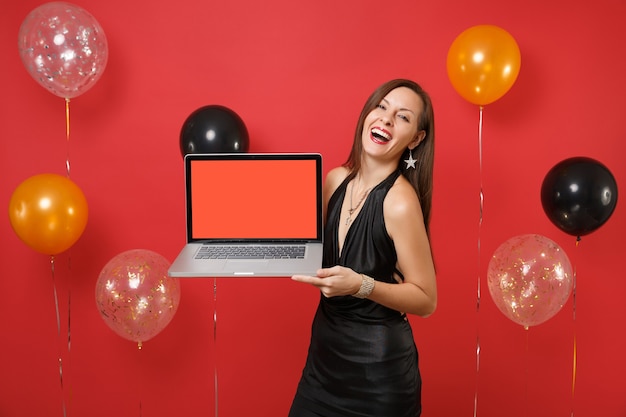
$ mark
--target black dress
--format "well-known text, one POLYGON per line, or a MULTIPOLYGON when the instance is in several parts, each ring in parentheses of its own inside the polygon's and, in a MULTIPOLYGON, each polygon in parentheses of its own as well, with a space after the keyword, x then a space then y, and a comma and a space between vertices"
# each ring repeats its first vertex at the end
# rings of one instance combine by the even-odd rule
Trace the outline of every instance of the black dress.
MULTIPOLYGON (((322 295, 313 321, 311 339, 306 364, 288 417, 418 417, 421 413, 421 379, 418 367, 418 355, 410 325, 405 315, 366 299, 359 299, 352 296, 326 297, 322 295)), ((395 283, 394 274, 397 258, 393 243, 386 231, 383 216, 383 199, 400 174, 398 170, 372 189, 347 233, 341 255, 338 246, 338 231, 341 208, 346 192, 349 177, 339 186, 329 201, 325 231, 324 267, 342 265, 382 282, 395 283)))

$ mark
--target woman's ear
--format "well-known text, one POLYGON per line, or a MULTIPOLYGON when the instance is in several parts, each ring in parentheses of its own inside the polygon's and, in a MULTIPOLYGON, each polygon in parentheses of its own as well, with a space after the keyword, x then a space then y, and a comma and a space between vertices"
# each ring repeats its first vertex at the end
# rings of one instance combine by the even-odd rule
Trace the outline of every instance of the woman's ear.
POLYGON ((409 149, 413 150, 414 149, 423 141, 426 136, 426 131, 424 130, 422 130, 418 132, 415 139, 410 143, 409 144, 409 149))

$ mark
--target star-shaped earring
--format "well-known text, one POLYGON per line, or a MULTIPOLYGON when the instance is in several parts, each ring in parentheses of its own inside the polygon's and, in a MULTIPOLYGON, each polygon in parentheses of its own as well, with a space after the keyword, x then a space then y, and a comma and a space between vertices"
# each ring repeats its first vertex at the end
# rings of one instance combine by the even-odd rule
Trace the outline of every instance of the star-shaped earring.
POLYGON ((415 162, 416 164, 417 160, 414 160, 412 154, 412 150, 410 150, 409 153, 409 159, 404 160, 405 163, 407 164, 406 169, 407 169, 411 168, 416 169, 415 162))

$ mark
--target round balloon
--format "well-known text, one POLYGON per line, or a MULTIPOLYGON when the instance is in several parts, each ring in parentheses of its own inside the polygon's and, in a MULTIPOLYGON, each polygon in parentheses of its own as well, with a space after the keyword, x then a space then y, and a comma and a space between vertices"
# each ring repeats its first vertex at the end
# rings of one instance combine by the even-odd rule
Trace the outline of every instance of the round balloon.
POLYGON ((498 308, 506 317, 526 328, 543 323, 554 316, 566 302, 572 290, 573 284, 573 274, 570 262, 566 254, 556 243, 544 236, 533 234, 527 234, 513 237, 505 242, 496 249, 488 265, 488 286, 491 297, 498 308))
POLYGON ((40 174, 31 177, 24 181, 14 190, 9 203, 9 217, 12 228, 20 239, 30 247, 39 252, 50 255, 55 255, 67 250, 81 237, 87 224, 88 212, 88 207, 86 199, 80 188, 68 178, 57 174, 40 174))
POLYGON ((180 284, 177 278, 170 278, 167 273, 170 263, 161 255, 153 251, 141 249, 135 249, 123 252, 112 258, 103 268, 96 283, 96 304, 104 321, 115 333, 124 338, 141 344, 157 335, 171 322, 177 310, 180 299, 180 284))
POLYGON ((216 153, 243 153, 248 151, 249 145, 249 135, 245 124, 240 116, 232 110, 224 106, 218 105, 208 105, 195 110, 185 121, 180 132, 180 150, 183 157, 187 154, 216 153))
POLYGON ((573 157, 562 161, 557 164, 546 174, 541 187, 541 202, 545 213, 553 224, 566 233, 579 237, 590 233, 601 227, 610 217, 616 208, 618 192, 616 182, 611 172, 601 163, 591 158, 585 157, 573 157))
POLYGON ((57 96, 67 99, 76 97, 90 89, 102 75, 108 59, 108 43, 103 29, 93 16, 81 7, 65 2, 50 2, 39 6, 29 13, 21 25, 19 31, 18 46, 22 61, 30 75, 42 86, 57 96))
POLYGON ((521 63, 521 56, 519 48, 515 40, 508 32, 501 28, 493 25, 479 25, 468 28, 464 31, 454 40, 449 49, 447 57, 447 72, 452 85, 462 97, 473 104, 486 105, 496 101, 509 91, 518 77, 521 63))

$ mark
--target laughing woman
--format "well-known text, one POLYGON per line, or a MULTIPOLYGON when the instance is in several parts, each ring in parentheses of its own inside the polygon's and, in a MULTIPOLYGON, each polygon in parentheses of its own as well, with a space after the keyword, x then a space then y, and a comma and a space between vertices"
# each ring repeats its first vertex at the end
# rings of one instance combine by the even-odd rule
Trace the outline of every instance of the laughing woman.
POLYGON ((434 148, 434 117, 430 96, 414 81, 399 79, 382 84, 367 100, 359 118, 351 152, 345 164, 329 171, 324 185, 325 229, 323 268, 314 276, 293 276, 293 280, 315 286, 322 294, 313 322, 307 360, 288 417, 418 417, 421 413, 421 378, 418 365, 418 353, 407 314, 427 317, 435 311, 437 302, 436 278, 429 238, 429 225, 432 195, 434 148))

